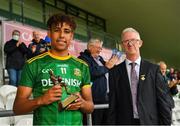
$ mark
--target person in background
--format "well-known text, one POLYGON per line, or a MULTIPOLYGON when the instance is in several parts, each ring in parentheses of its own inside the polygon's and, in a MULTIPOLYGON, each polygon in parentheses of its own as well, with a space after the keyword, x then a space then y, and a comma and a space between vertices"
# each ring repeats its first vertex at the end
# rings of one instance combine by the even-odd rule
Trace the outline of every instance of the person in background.
POLYGON ((174 78, 172 79, 177 80, 179 80, 180 79, 179 76, 179 71, 180 70, 176 69, 174 71, 174 78))
POLYGON ((63 125, 82 125, 82 113, 90 113, 94 110, 94 105, 92 100, 89 69, 87 64, 81 60, 70 55, 68 48, 70 45, 73 38, 76 25, 73 19, 67 15, 55 14, 50 17, 47 22, 50 34, 51 42, 51 50, 28 60, 26 64, 23 69, 22 76, 15 100, 13 110, 15 114, 25 114, 33 111, 33 125, 54 125, 58 126, 63 125), (69 104, 63 110, 61 107, 62 103, 66 104, 65 99, 71 95, 68 93, 73 93, 77 98, 75 101, 69 104), (49 71, 53 72, 54 75, 59 78, 54 78, 55 82, 50 79, 50 75, 49 71), (32 93, 34 97, 30 99, 32 93))
POLYGON ((51 48, 51 38, 49 36, 49 31, 48 29, 47 35, 46 35, 44 40, 46 41, 46 45, 48 50, 52 49, 51 48))
POLYGON ((12 33, 12 39, 6 42, 4 46, 4 51, 6 55, 6 67, 9 77, 9 84, 14 86, 18 86, 19 81, 21 76, 22 69, 25 63, 27 52, 28 54, 28 50, 25 44, 23 43, 25 42, 20 41, 20 31, 16 30, 15 29, 12 33))
MULTIPOLYGON (((111 68, 114 67, 114 66, 118 60, 118 57, 114 55, 109 61, 105 62, 103 58, 100 55, 101 50, 102 52, 102 48, 103 42, 99 39, 95 38, 91 38, 87 44, 87 48, 84 52, 80 52, 80 56, 78 58, 82 59, 83 60, 89 65, 91 78, 92 84, 92 92, 93 100, 94 104, 108 104, 109 102, 108 93, 109 95, 109 75, 108 73, 111 68)), ((95 109, 93 113, 92 114, 92 124, 95 125, 105 125, 107 124, 108 114, 108 109, 106 108, 104 109, 95 109)))
POLYGON ((168 83, 168 81, 170 81, 166 74, 168 73, 166 73, 167 69, 167 66, 165 62, 163 61, 161 61, 157 64, 160 66, 160 70, 163 76, 165 82, 168 83))
POLYGON ((171 67, 169 72, 167 73, 167 77, 172 81, 174 78, 174 69, 175 68, 171 67))
POLYGON ((33 38, 31 43, 30 43, 28 47, 29 51, 28 58, 29 59, 33 57, 43 53, 47 51, 48 51, 46 44, 46 40, 45 42, 44 40, 40 38, 40 34, 39 31, 33 31, 33 38))
POLYGON ((166 74, 167 68, 167 66, 165 62, 163 61, 161 61, 157 64, 160 66, 160 70, 162 74, 164 80, 167 85, 168 83, 169 88, 170 87, 170 91, 172 95, 176 95, 178 93, 178 89, 177 88, 176 83, 174 83, 174 86, 170 86, 171 85, 169 84, 174 82, 170 80, 171 79, 167 77, 167 72, 166 74))
POLYGON ((177 79, 180 80, 180 70, 178 70, 177 73, 177 79))
POLYGON ((143 43, 137 30, 133 28, 126 28, 122 31, 121 38, 121 44, 124 51, 125 51, 126 57, 125 61, 111 69, 109 73, 110 92, 109 97, 109 124, 114 125, 171 125, 171 113, 174 102, 169 92, 169 88, 164 82, 163 78, 158 65, 153 64, 141 58, 140 51, 141 46, 142 47, 143 43))

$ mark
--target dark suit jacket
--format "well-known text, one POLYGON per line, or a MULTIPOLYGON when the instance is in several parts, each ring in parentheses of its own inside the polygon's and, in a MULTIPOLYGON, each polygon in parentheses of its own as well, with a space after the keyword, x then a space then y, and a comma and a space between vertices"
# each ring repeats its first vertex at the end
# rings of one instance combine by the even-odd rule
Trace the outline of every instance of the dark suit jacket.
MULTIPOLYGON (((160 73, 159 68, 157 65, 147 62, 149 61, 142 60, 141 62, 140 69, 139 80, 137 92, 137 107, 139 115, 140 120, 140 124, 146 124, 144 125, 152 124, 171 124, 171 109, 174 103, 172 98, 170 94, 169 95, 169 90, 168 86, 164 83, 162 76, 160 73)), ((132 99, 129 80, 128 77, 125 62, 124 62, 113 68, 110 72, 110 104, 109 109, 110 107, 109 122, 111 124, 133 124, 133 112, 132 99)))

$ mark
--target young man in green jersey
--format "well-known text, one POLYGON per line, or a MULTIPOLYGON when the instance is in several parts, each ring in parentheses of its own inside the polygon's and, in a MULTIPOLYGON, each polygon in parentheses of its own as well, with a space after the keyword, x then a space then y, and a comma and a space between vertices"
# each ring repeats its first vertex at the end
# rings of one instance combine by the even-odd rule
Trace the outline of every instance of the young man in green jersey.
POLYGON ((68 48, 73 37, 76 26, 75 22, 69 16, 65 15, 56 14, 49 18, 47 24, 50 35, 51 41, 51 49, 47 52, 32 58, 28 60, 24 68, 22 73, 22 77, 19 85, 16 98, 14 104, 13 110, 15 114, 24 114, 29 112, 34 111, 33 116, 33 124, 36 125, 82 125, 82 113, 90 113, 93 111, 94 107, 92 100, 89 70, 87 64, 80 60, 70 55, 69 54, 68 48), (59 84, 54 85, 50 78, 49 71, 52 70, 55 76, 59 76, 62 78, 62 82, 66 84, 68 92, 78 95, 78 99, 76 99, 73 103, 69 104, 66 108, 60 111, 58 109, 59 103, 68 97, 67 91, 65 91, 65 88, 59 84), (30 99, 31 93, 33 94, 33 99, 30 99))

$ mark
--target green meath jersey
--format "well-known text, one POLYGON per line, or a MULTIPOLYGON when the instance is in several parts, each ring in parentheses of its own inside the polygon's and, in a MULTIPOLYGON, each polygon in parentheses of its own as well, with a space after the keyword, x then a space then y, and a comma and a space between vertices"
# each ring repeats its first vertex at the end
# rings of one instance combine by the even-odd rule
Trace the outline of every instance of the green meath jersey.
MULTIPOLYGON (((53 54, 49 52, 51 51, 44 53, 33 58, 29 60, 28 60, 23 69, 22 75, 19 86, 27 86, 32 88, 33 97, 35 98, 43 95, 47 90, 53 86, 53 84, 50 78, 49 70, 52 70, 55 76, 59 76, 62 78, 62 82, 64 82, 67 86, 67 88, 68 92, 72 93, 81 92, 81 87, 86 88, 86 86, 90 86, 90 76, 89 69, 87 64, 81 60, 72 56, 60 57, 53 55, 53 54)), ((81 110, 66 110, 58 111, 58 102, 54 102, 54 103, 47 105, 42 106, 34 110, 33 120, 33 124, 36 125, 82 125, 82 115, 80 111, 81 110)), ((62 88, 62 95, 61 100, 63 100, 68 96, 65 90, 65 88, 62 88)))

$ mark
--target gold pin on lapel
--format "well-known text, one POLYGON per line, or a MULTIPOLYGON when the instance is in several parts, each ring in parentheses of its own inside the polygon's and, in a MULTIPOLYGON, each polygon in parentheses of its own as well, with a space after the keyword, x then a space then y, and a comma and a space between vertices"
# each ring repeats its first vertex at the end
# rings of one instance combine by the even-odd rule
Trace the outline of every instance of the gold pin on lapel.
POLYGON ((145 80, 145 75, 141 75, 141 80, 145 81, 143 80, 145 80))

